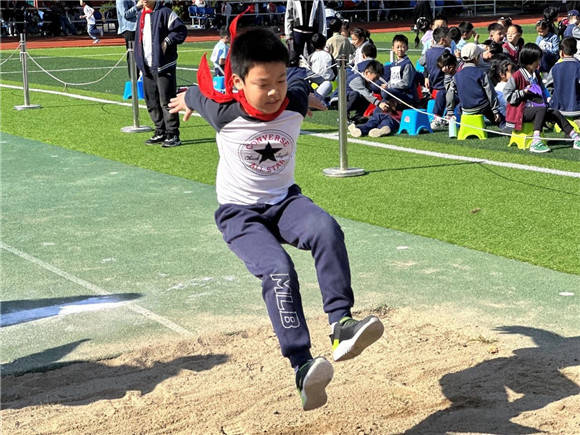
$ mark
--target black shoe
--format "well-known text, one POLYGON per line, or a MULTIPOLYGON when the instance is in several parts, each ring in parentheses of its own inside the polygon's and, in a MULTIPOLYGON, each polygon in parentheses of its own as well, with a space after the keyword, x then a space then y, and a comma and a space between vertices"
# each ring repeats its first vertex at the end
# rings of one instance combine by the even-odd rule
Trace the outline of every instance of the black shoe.
POLYGON ((333 349, 333 359, 336 361, 344 361, 355 357, 361 353, 364 349, 376 341, 382 336, 384 329, 382 322, 375 316, 369 316, 359 322, 349 317, 344 317, 341 321, 334 324, 332 332, 330 336, 333 349))
POLYGON ((300 367, 296 374, 296 385, 300 395, 302 402, 303 409, 306 411, 318 408, 322 406, 327 402, 326 387, 333 377, 333 366, 323 357, 318 357, 310 360, 300 367))
POLYGON ((179 136, 175 135, 170 137, 169 137, 163 142, 162 147, 166 148, 179 146, 183 143, 180 140, 179 136))
POLYGON ((145 142, 146 145, 151 145, 158 144, 164 142, 166 136, 164 135, 166 134, 155 134, 154 136, 147 140, 145 142))

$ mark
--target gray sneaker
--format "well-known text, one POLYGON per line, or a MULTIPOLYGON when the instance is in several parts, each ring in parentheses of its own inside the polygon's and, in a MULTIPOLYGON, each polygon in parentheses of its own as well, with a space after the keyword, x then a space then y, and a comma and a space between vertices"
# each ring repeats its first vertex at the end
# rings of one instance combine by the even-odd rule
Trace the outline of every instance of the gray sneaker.
POLYGON ((303 410, 307 411, 322 407, 327 401, 327 397, 325 389, 332 379, 333 375, 333 366, 323 357, 318 357, 310 360, 300 367, 296 374, 296 385, 301 398, 303 410))
POLYGON ((384 326, 380 320, 375 316, 371 315, 360 321, 355 320, 350 317, 345 317, 332 326, 332 333, 330 337, 333 349, 333 359, 336 361, 344 361, 356 357, 365 349, 380 338, 384 331, 384 326))

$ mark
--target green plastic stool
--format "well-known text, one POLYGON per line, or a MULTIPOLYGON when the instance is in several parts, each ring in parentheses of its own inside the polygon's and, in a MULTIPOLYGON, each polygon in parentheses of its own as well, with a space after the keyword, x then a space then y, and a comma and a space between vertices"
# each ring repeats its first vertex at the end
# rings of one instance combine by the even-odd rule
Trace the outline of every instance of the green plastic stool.
POLYGON ((466 114, 462 114, 460 124, 460 126, 457 138, 459 140, 464 140, 470 136, 475 136, 482 140, 487 138, 487 132, 483 130, 485 126, 484 116, 479 114, 475 115, 466 114))
POLYGON ((529 149, 530 145, 533 140, 533 123, 530 122, 522 124, 522 129, 518 131, 513 129, 511 136, 508 146, 509 147, 513 144, 517 145, 517 149, 529 149))

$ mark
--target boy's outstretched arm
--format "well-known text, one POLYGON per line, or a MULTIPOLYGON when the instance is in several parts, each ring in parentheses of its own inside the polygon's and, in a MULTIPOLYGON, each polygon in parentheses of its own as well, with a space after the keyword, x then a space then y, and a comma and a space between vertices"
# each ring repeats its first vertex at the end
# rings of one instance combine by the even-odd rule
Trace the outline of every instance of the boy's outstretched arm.
POLYGON ((170 109, 170 113, 178 113, 183 110, 185 113, 183 117, 184 122, 188 120, 191 116, 193 112, 185 103, 185 98, 186 92, 180 92, 176 97, 171 99, 169 105, 170 109))
MULTIPOLYGON (((312 93, 311 92, 308 96, 308 105, 309 109, 313 109, 323 111, 327 110, 327 106, 319 99, 312 93)), ((312 113, 310 111, 308 112, 309 116, 312 116, 312 113)))

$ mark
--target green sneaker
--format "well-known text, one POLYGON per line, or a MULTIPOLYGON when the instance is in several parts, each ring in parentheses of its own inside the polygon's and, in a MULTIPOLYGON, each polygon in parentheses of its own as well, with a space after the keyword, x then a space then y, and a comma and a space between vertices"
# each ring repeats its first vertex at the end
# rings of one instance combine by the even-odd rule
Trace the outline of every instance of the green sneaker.
POLYGON ((355 320, 349 317, 345 317, 332 326, 332 333, 330 336, 333 349, 333 359, 336 361, 344 361, 356 357, 367 347, 376 341, 382 336, 384 329, 382 322, 375 316, 369 316, 360 321, 355 320))
POLYGON ((534 139, 530 146, 530 152, 535 153, 543 153, 550 152, 550 148, 540 139, 534 139))
POLYGON ((323 357, 318 357, 310 360, 300 367, 296 374, 296 385, 301 398, 303 410, 307 411, 322 407, 327 401, 327 397, 325 389, 332 379, 333 375, 333 366, 323 357))
POLYGON ((580 150, 580 137, 576 137, 573 142, 573 146, 572 148, 576 150, 580 150))

